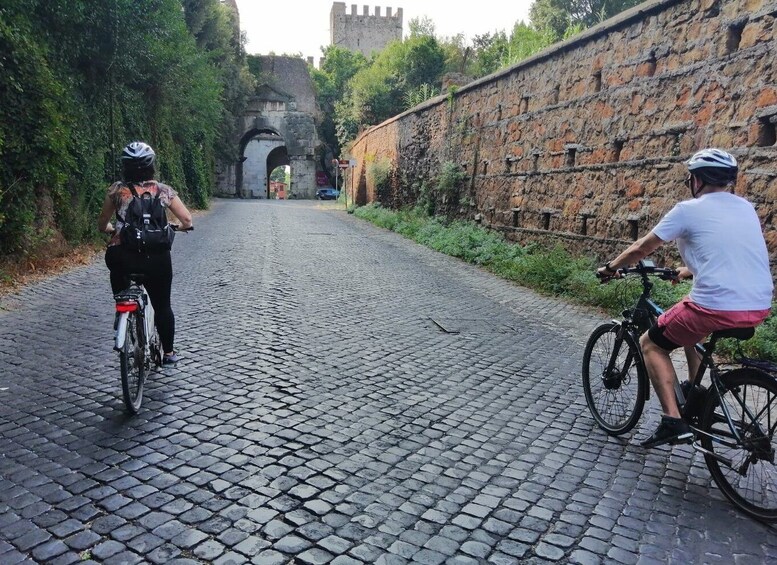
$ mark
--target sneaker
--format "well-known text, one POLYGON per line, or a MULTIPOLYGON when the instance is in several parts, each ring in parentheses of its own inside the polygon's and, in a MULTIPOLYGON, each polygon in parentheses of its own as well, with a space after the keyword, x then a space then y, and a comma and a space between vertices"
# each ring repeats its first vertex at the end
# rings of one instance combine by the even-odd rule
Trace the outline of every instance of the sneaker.
POLYGON ((642 442, 641 445, 646 448, 654 447, 668 443, 674 444, 683 443, 689 443, 694 436, 687 423, 681 419, 666 416, 662 416, 660 424, 652 436, 642 442))
POLYGON ((177 352, 173 351, 172 353, 164 353, 162 360, 162 366, 174 366, 179 360, 179 356, 178 358, 177 352))

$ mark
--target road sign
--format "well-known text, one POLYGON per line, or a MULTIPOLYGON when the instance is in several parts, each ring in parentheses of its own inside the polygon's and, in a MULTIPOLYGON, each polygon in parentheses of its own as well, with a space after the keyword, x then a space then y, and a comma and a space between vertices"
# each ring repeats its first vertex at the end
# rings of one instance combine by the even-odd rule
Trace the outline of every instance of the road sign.
POLYGON ((350 164, 350 161, 346 159, 342 159, 338 161, 338 167, 341 169, 345 169, 349 168, 350 164))

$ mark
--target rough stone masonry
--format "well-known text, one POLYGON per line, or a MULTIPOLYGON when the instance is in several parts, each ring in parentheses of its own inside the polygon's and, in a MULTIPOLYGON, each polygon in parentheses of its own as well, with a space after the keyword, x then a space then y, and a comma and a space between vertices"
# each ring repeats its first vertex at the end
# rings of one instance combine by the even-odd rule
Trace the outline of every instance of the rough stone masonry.
MULTIPOLYGON (((731 151, 740 162, 741 174, 735 191, 754 202, 763 221, 774 273, 777 259, 777 232, 773 216, 777 187, 777 133, 777 73, 773 56, 777 41, 777 2, 762 0, 656 0, 644 3, 569 40, 553 46, 516 65, 427 102, 364 132, 350 150, 358 162, 354 192, 359 203, 379 200, 385 205, 396 206, 413 203, 423 186, 434 188, 443 165, 453 163, 467 175, 454 200, 456 214, 479 220, 519 241, 555 239, 572 249, 606 254, 645 234, 674 203, 688 197, 683 161, 699 148, 713 145, 731 151), (390 187, 376 187, 369 172, 371 164, 382 160, 391 164, 390 187)), ((453 197, 437 194, 438 201, 453 197)))

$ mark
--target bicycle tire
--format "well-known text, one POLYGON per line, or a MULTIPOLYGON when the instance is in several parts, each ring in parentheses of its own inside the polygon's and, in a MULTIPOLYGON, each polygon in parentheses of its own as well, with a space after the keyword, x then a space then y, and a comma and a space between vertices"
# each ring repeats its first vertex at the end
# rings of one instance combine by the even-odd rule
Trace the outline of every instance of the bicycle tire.
POLYGON ((143 320, 135 313, 130 313, 127 318, 127 324, 125 340, 120 353, 120 362, 123 399, 126 408, 131 414, 136 414, 141 407, 143 396, 143 389, 146 373, 144 345, 142 341, 142 331, 139 327, 143 320))
POLYGON ((616 359, 615 370, 609 379, 604 374, 616 344, 616 337, 621 325, 612 321, 601 325, 594 329, 586 345, 583 356, 582 383, 587 404, 591 413, 599 426, 610 435, 617 436, 630 431, 639 421, 646 401, 647 377, 641 360, 638 343, 630 332, 626 332, 616 359))
POLYGON ((775 463, 775 450, 774 435, 777 428, 777 381, 771 376, 755 369, 741 368, 720 375, 723 391, 720 400, 716 394, 710 394, 705 406, 701 423, 701 446, 716 455, 705 454, 705 461, 714 481, 726 497, 739 509, 752 517, 765 522, 777 522, 777 467, 775 463), (732 447, 713 440, 708 434, 732 442, 736 441, 721 407, 721 399, 728 406, 731 418, 745 441, 732 447), (732 462, 732 468, 724 464, 714 456, 727 458, 732 462))

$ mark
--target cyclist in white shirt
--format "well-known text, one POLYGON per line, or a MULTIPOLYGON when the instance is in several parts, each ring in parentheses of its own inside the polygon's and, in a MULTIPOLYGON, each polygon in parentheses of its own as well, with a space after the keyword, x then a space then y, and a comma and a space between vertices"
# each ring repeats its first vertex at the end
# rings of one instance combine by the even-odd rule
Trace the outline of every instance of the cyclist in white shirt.
MULTIPOLYGON (((659 317, 657 324, 641 336, 640 343, 648 373, 662 407, 663 413, 660 425, 653 435, 641 443, 644 447, 687 442, 693 437, 689 427, 681 418, 674 392, 675 371, 670 358, 671 351, 684 346, 690 374, 695 375, 701 361, 693 347, 713 331, 757 326, 767 318, 772 301, 773 287, 768 254, 759 219, 751 203, 728 190, 736 182, 738 167, 735 157, 724 151, 712 148, 699 151, 687 162, 689 173, 685 182, 694 198, 679 203, 666 214, 652 230, 598 270, 603 279, 618 277, 617 270, 637 262, 650 254, 665 242, 676 241, 680 255, 686 266, 679 269, 681 279, 694 277, 690 294, 659 317)), ((684 383, 685 391, 690 384, 684 383)))

